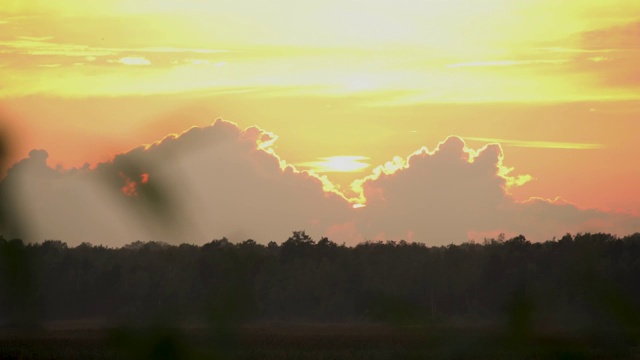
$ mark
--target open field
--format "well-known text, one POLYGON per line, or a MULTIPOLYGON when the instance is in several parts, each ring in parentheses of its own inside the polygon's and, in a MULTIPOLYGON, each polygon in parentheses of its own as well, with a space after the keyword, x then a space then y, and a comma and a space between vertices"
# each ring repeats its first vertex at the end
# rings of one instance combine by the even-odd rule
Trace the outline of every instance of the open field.
POLYGON ((11 262, 0 287, 0 359, 451 359, 640 359, 640 287, 636 277, 640 270, 640 233, 623 238, 605 234, 581 234, 543 243, 531 243, 523 237, 433 248, 420 243, 369 242, 353 247, 335 244, 326 238, 316 242, 303 232, 298 232, 281 244, 260 245, 252 241, 234 244, 223 238, 201 246, 140 242, 118 249, 86 245, 70 248, 59 240, 26 245, 19 240, 0 241, 0 248, 11 262), (8 329, 31 329, 22 332, 8 329))
POLYGON ((530 335, 524 338, 504 333, 496 329, 428 327, 395 327, 383 325, 289 325, 279 324, 244 326, 235 330, 225 329, 184 329, 180 330, 160 327, 99 329, 90 330, 74 329, 41 330, 22 333, 5 331, 0 334, 0 358, 17 359, 468 359, 640 359, 640 345, 611 334, 569 334, 555 333, 530 335))

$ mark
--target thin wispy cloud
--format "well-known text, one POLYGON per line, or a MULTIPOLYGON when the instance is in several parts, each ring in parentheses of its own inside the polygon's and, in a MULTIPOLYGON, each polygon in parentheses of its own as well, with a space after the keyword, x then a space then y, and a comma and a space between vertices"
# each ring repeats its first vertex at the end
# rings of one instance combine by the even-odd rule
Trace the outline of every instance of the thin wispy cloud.
POLYGON ((116 62, 121 64, 128 65, 138 66, 151 65, 151 61, 143 57, 125 57, 121 58, 117 61, 116 62))
POLYGON ((564 149, 589 150, 606 148, 603 144, 582 143, 564 142, 542 141, 519 140, 515 140, 496 138, 474 137, 463 137, 467 140, 470 140, 491 143, 498 143, 502 145, 507 146, 526 148, 564 149))
POLYGON ((108 47, 92 46, 72 43, 51 41, 55 38, 48 36, 40 37, 20 36, 16 38, 0 40, 0 53, 11 54, 50 55, 56 55, 73 57, 78 56, 101 56, 116 55, 124 52, 128 52, 162 54, 214 54, 229 53, 231 50, 223 49, 164 47, 108 47))
POLYGON ((139 48, 134 50, 142 52, 167 53, 190 53, 207 54, 228 53, 232 51, 223 49, 205 49, 189 48, 167 47, 147 47, 143 48, 139 48))
POLYGON ((566 63, 570 61, 569 59, 545 59, 541 60, 507 60, 485 61, 468 62, 451 64, 447 65, 448 68, 475 67, 491 67, 514 66, 524 65, 547 64, 561 64, 566 63))
POLYGON ((538 52, 553 53, 608 53, 612 52, 625 51, 621 49, 588 49, 578 48, 556 47, 542 47, 540 48, 532 49, 538 52))

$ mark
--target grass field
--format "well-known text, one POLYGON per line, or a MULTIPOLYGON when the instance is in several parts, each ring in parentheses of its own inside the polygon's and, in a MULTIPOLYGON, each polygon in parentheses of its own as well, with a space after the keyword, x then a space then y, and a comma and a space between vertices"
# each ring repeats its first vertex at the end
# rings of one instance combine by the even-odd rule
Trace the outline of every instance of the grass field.
POLYGON ((374 325, 271 325, 244 326, 233 331, 226 329, 174 329, 161 327, 98 329, 53 329, 25 332, 5 331, 0 334, 0 358, 5 359, 640 359, 640 348, 638 344, 613 335, 593 334, 541 334, 518 338, 494 329, 396 326, 374 325))

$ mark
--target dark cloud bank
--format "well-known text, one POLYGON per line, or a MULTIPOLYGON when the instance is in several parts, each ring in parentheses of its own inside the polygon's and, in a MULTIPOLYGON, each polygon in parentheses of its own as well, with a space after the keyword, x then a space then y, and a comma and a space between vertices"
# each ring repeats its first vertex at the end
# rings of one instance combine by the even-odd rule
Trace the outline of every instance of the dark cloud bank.
MULTIPOLYGON (((5 210, 14 219, 21 219, 21 237, 28 241, 59 239, 73 245, 83 242, 119 246, 138 240, 147 241, 202 243, 225 236, 236 242, 250 238, 263 243, 287 239, 292 230, 304 229, 315 237, 326 236, 337 242, 352 244, 366 240, 402 239, 440 245, 493 237, 502 232, 511 235, 523 234, 533 240, 544 240, 570 232, 609 232, 621 235, 640 231, 640 218, 625 214, 580 209, 560 200, 533 199, 523 203, 514 201, 505 189, 519 180, 511 176, 502 164, 502 151, 499 145, 489 145, 477 151, 467 149, 461 138, 449 137, 431 152, 424 148, 394 166, 380 167, 357 184, 366 200, 366 207, 356 208, 339 193, 330 191, 331 185, 327 180, 287 165, 268 147, 277 137, 256 127, 242 130, 232 123, 219 120, 207 128, 193 128, 179 136, 170 136, 154 144, 137 148, 93 168, 86 167, 70 169, 52 168, 47 163, 47 153, 42 150, 33 150, 27 158, 12 166, 0 186, 6 198, 5 210)), ((4 236, 16 236, 6 227, 4 236)))

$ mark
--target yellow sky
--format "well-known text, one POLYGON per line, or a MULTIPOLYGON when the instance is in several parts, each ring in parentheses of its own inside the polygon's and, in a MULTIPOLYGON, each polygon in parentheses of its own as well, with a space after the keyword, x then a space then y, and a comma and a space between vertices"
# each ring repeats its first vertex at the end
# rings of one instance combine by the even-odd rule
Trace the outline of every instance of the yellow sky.
POLYGON ((603 4, 599 1, 567 1, 559 5, 551 1, 395 1, 319 0, 266 2, 262 1, 86 1, 81 5, 76 1, 19 1, 3 2, 0 46, 7 57, 3 62, 3 78, 9 79, 0 93, 6 97, 38 93, 72 97, 134 95, 251 87, 297 87, 293 91, 299 94, 303 85, 309 93, 347 94, 368 91, 378 92, 405 91, 400 95, 376 103, 393 105, 430 102, 541 101, 632 98, 636 94, 629 89, 611 89, 605 94, 593 87, 593 77, 576 68, 593 66, 614 57, 620 49, 607 47, 588 48, 581 34, 634 21, 633 14, 640 14, 640 6, 633 1, 603 4))
MULTIPOLYGON (((639 153, 636 147, 640 110, 640 79, 636 64, 640 62, 640 3, 634 0, 616 1, 575 0, 571 1, 455 0, 414 1, 404 0, 288 0, 273 1, 127 0, 57 1, 5 0, 0 5, 0 111, 5 129, 15 136, 15 158, 23 156, 32 148, 48 148, 51 162, 71 166, 104 160, 113 154, 188 128, 208 124, 220 116, 245 126, 256 125, 280 135, 276 149, 281 157, 293 164, 320 164, 334 156, 352 156, 374 166, 398 156, 406 156, 424 145, 433 146, 450 134, 466 137, 470 144, 503 143, 507 164, 536 179, 513 193, 517 198, 562 196, 581 205, 640 212, 640 195, 633 184, 640 180, 640 171, 628 161, 639 153)), ((359 172, 327 175, 344 186, 371 169, 360 165, 359 172)))

